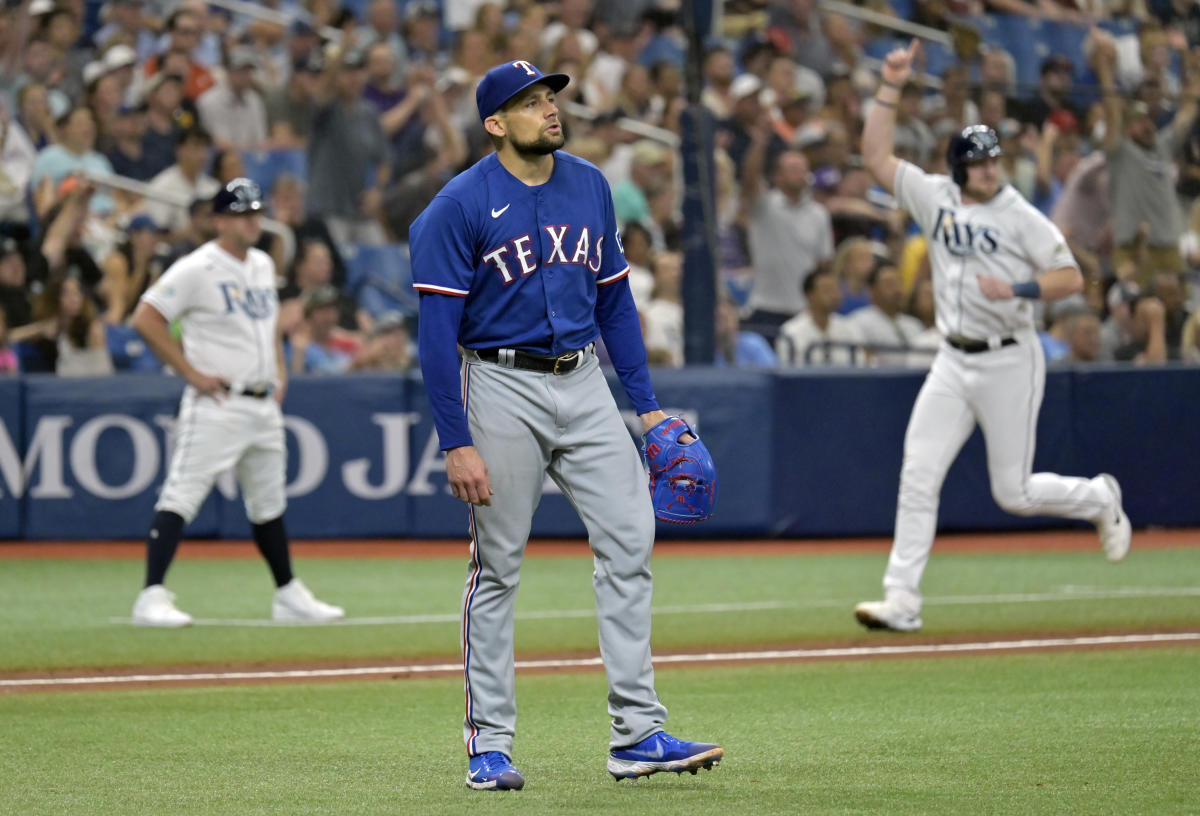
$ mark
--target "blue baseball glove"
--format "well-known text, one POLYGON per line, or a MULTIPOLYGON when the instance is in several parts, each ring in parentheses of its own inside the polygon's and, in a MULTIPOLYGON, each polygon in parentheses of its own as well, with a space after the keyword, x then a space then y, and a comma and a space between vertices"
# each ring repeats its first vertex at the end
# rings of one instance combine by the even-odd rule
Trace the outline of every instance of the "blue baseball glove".
POLYGON ((715 465, 706 447, 689 425, 678 416, 670 416, 660 422, 643 435, 643 449, 649 469, 649 487, 656 517, 661 520, 681 524, 692 524, 706 519, 711 515, 717 494, 718 481, 715 465), (688 432, 697 438, 684 444, 678 438, 688 432))

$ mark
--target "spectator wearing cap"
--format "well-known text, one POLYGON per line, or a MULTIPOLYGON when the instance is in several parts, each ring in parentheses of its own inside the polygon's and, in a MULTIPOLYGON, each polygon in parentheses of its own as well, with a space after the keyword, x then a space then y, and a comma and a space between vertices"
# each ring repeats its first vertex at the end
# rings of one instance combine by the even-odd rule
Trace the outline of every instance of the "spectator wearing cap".
POLYGON ((390 176, 390 160, 387 140, 375 108, 362 98, 366 82, 364 55, 351 49, 328 61, 316 93, 317 104, 308 151, 308 179, 311 188, 321 193, 307 198, 308 213, 324 219, 340 248, 361 244, 379 245, 386 241, 379 217, 382 195, 390 176))
POLYGON ((357 370, 365 370, 398 372, 416 369, 417 363, 411 332, 404 316, 398 312, 386 312, 376 320, 361 351, 354 359, 351 367, 357 370))
POLYGON ((143 158, 152 177, 168 167, 175 161, 175 152, 182 126, 183 80, 179 75, 163 72, 152 77, 146 85, 145 110, 145 126, 143 144, 143 158))
POLYGON ((730 88, 732 111, 731 115, 717 124, 718 139, 737 167, 744 167, 755 131, 763 130, 769 138, 766 159, 768 165, 785 145, 774 132, 771 118, 761 102, 762 80, 754 74, 744 73, 735 79, 730 88))
MULTIPOLYGON (((59 185, 70 175, 82 173, 112 174, 113 170, 108 158, 95 150, 96 128, 94 116, 87 107, 79 106, 68 111, 57 123, 58 143, 48 146, 39 152, 34 162, 30 179, 36 210, 43 214, 59 197, 59 185)), ((91 211, 102 216, 112 212, 114 205, 112 197, 105 193, 92 196, 90 203, 91 211)))
POLYGON ((1164 306, 1155 296, 1143 294, 1137 283, 1131 280, 1117 280, 1111 286, 1106 297, 1109 315, 1101 326, 1100 359, 1139 364, 1161 364, 1167 360, 1164 306))
POLYGON ((157 39, 150 21, 144 15, 145 0, 109 0, 101 9, 101 18, 104 23, 93 36, 93 42, 98 50, 110 48, 112 43, 125 43, 127 47, 132 47, 136 55, 136 62, 148 60, 157 51, 157 39))
POLYGON ((1041 128, 1049 115, 1056 111, 1068 111, 1078 120, 1082 114, 1072 99, 1074 66, 1071 60, 1064 55, 1055 53, 1045 58, 1041 63, 1039 84, 1035 95, 1025 103, 1014 105, 1013 113, 1020 122, 1041 128))
POLYGON ((226 59, 225 80, 205 92, 195 102, 201 125, 212 135, 214 144, 223 149, 253 150, 262 148, 268 141, 268 125, 266 109, 262 96, 254 84, 254 70, 257 62, 254 52, 244 45, 231 48, 226 59))
POLYGON ((147 181, 157 173, 145 153, 145 136, 147 128, 145 106, 124 104, 119 108, 110 128, 110 141, 106 153, 116 174, 142 181, 147 181))
POLYGON ((119 90, 121 103, 133 103, 141 100, 141 89, 135 86, 135 81, 137 77, 138 56, 134 49, 122 42, 117 42, 108 47, 101 52, 100 59, 104 67, 105 74, 114 77, 119 90))
POLYGON ((169 250, 164 243, 165 233, 147 214, 137 214, 125 228, 125 237, 102 262, 103 278, 97 288, 97 295, 105 303, 104 320, 111 325, 121 325, 130 318, 142 293, 155 282, 166 268, 169 250))
POLYGON ((744 328, 757 332, 773 343, 781 326, 805 307, 804 282, 817 269, 827 268, 834 255, 832 223, 829 211, 815 199, 809 187, 810 167, 806 154, 788 148, 779 153, 770 168, 771 186, 764 184, 764 166, 770 139, 774 136, 766 120, 755 131, 742 170, 742 206, 747 222, 753 281, 747 304, 752 313, 745 320, 744 328))
POLYGON ((285 149, 303 148, 307 144, 316 107, 315 98, 325 63, 320 51, 314 49, 300 56, 293 62, 291 74, 284 85, 267 91, 264 98, 270 143, 274 148, 285 149))
POLYGON ((1174 170, 1173 159, 1196 119, 1200 101, 1200 67, 1190 57, 1182 103, 1171 125, 1159 132, 1145 101, 1126 101, 1117 91, 1115 76, 1117 53, 1111 35, 1093 32, 1091 59, 1102 89, 1105 132, 1103 146, 1109 171, 1112 202, 1115 266, 1136 256, 1140 244, 1145 243, 1149 263, 1139 265, 1136 274, 1139 283, 1145 290, 1155 269, 1182 272, 1184 268, 1178 245, 1183 229, 1183 217, 1173 186, 1174 170))
MULTIPOLYGON (((206 173, 212 144, 211 136, 201 128, 193 128, 181 132, 178 138, 175 163, 152 178, 148 185, 152 190, 181 202, 211 198, 220 187, 219 183, 206 173)), ((147 214, 157 223, 174 236, 180 235, 187 228, 188 216, 186 205, 170 203, 162 200, 148 200, 145 209, 147 214)))
POLYGON ((442 18, 440 6, 433 0, 409 0, 404 10, 403 36, 408 49, 409 61, 425 63, 440 73, 449 66, 450 56, 442 41, 442 18))
POLYGON ((361 342, 356 335, 338 327, 338 318, 340 294, 333 286, 322 286, 307 294, 303 303, 304 322, 291 334, 291 370, 295 373, 324 374, 340 374, 349 371, 362 348, 361 342))
POLYGON ((621 225, 635 220, 650 229, 650 200, 663 186, 672 183, 671 153, 665 146, 651 139, 641 139, 633 145, 630 155, 629 177, 616 183, 612 190, 616 219, 621 225))

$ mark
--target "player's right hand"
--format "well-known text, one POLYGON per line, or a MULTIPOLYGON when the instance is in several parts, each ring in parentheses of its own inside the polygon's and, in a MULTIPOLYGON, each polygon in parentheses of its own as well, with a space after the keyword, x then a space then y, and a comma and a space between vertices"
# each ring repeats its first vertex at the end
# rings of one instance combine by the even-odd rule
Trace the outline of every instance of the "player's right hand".
POLYGON ((202 396, 207 396, 219 401, 228 395, 230 387, 229 383, 218 377, 196 372, 187 378, 188 383, 202 396))
POLYGON ((920 48, 918 39, 914 37, 907 48, 897 48, 888 53, 881 69, 881 76, 885 81, 898 85, 903 85, 908 79, 911 73, 913 61, 920 48))
POLYGON ((448 450, 446 457, 446 469, 453 496, 463 501, 476 505, 490 506, 493 493, 486 464, 473 446, 464 446, 448 450))

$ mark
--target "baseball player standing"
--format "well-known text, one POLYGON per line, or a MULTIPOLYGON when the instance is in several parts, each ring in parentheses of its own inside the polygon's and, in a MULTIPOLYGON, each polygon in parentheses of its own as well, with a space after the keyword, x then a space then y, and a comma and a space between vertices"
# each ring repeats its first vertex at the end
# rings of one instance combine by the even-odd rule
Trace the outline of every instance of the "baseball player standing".
POLYGON ((882 82, 864 128, 863 153, 866 167, 914 218, 928 239, 936 306, 936 321, 943 340, 913 408, 905 439, 894 540, 884 580, 885 600, 858 604, 855 615, 866 627, 916 632, 921 626, 919 584, 933 544, 940 490, 948 469, 977 423, 984 433, 992 495, 1001 508, 1017 515, 1044 515, 1090 520, 1097 525, 1104 551, 1111 561, 1121 560, 1130 548, 1131 530, 1117 481, 1107 473, 1090 479, 1031 472, 1037 419, 1045 381, 1045 362, 1035 330, 1032 300, 1053 300, 1081 291, 1083 278, 1059 230, 1002 180, 997 135, 986 126, 970 126, 950 141, 948 163, 953 177, 929 175, 893 154, 894 115, 901 88, 908 79, 917 43, 889 53, 882 68, 882 82))
POLYGON ((595 340, 602 334, 622 384, 647 430, 666 418, 655 400, 607 182, 595 166, 560 150, 565 140, 554 95, 570 82, 565 74, 545 75, 527 61, 512 61, 491 69, 476 89, 477 112, 496 150, 448 183, 410 229, 415 288, 420 292, 419 354, 453 494, 468 503, 471 554, 463 603, 462 632, 466 701, 464 735, 469 756, 468 786, 485 790, 518 790, 525 780, 511 762, 515 724, 513 612, 523 554, 546 473, 560 486, 586 525, 594 558, 594 584, 601 652, 608 676, 611 734, 608 770, 616 779, 712 767, 724 754, 718 745, 677 740, 662 729, 667 714, 655 691, 650 647, 652 579, 649 567, 655 520, 643 466, 593 352, 595 340))
POLYGON ((261 233, 262 194, 252 181, 238 177, 214 194, 212 208, 217 237, 175 262, 140 299, 132 323, 155 353, 188 382, 179 406, 176 445, 147 540, 146 584, 132 608, 134 625, 178 628, 192 623, 192 617, 178 609, 163 582, 180 540, 183 527, 192 520, 219 474, 234 466, 257 547, 269 565, 277 587, 273 604, 273 619, 293 621, 328 621, 344 617, 343 609, 319 601, 292 572, 287 535, 283 520, 286 447, 281 406, 287 382, 280 338, 274 264, 269 255, 253 247, 261 233), (182 347, 171 338, 168 325, 178 319, 182 329, 182 347))

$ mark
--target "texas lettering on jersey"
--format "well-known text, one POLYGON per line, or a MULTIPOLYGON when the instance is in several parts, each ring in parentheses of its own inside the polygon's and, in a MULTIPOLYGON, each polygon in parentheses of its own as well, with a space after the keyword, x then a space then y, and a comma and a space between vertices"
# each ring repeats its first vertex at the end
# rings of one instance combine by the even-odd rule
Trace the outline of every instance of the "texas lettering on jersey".
POLYGON ((229 314, 238 311, 250 318, 256 320, 270 319, 274 312, 274 305, 276 301, 276 291, 272 288, 257 288, 253 287, 245 288, 236 282, 226 281, 218 284, 226 305, 225 313, 229 314))
POLYGON ((977 251, 990 255, 996 252, 999 246, 998 234, 992 227, 980 227, 967 223, 959 224, 955 217, 955 210, 944 207, 939 207, 930 240, 941 242, 952 255, 963 257, 972 255, 977 251))
POLYGON ((543 228, 550 243, 549 254, 537 260, 532 244, 533 236, 529 233, 507 241, 483 254, 482 259, 490 267, 497 272, 505 285, 532 274, 538 267, 552 264, 571 265, 583 265, 597 275, 602 267, 604 234, 598 235, 593 243, 591 230, 586 225, 575 231, 570 224, 564 225, 548 225, 543 228))

